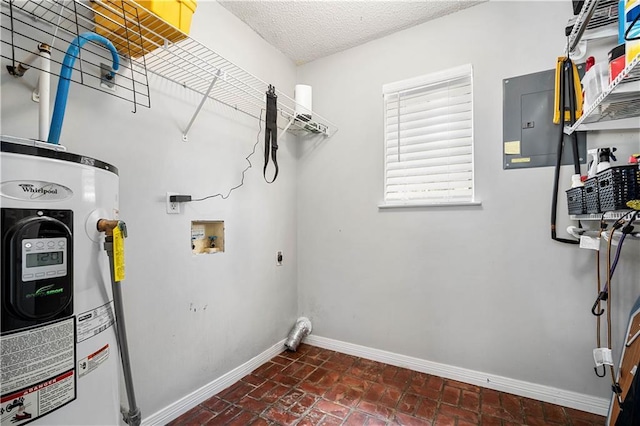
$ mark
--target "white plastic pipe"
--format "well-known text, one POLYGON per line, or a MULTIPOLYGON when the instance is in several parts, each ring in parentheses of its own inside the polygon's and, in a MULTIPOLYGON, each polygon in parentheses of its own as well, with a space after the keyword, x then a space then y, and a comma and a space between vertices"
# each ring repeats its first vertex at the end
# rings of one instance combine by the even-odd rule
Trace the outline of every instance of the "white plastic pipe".
POLYGON ((16 77, 22 77, 30 68, 33 62, 38 58, 39 54, 37 53, 30 53, 22 62, 18 63, 17 67, 10 67, 9 70, 10 74, 16 77))
POLYGON ((42 43, 38 47, 40 53, 41 63, 39 81, 39 134, 38 139, 42 141, 46 141, 49 135, 50 107, 50 64, 51 54, 50 47, 46 44, 42 43))

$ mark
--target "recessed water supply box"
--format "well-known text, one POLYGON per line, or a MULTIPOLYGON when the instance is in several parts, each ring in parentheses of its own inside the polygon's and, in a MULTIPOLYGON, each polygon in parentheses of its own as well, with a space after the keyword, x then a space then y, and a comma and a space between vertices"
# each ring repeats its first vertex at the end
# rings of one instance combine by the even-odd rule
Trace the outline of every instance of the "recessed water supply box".
POLYGON ((194 254, 210 254, 224 252, 224 246, 225 242, 224 233, 224 221, 192 221, 191 228, 191 249, 194 254))

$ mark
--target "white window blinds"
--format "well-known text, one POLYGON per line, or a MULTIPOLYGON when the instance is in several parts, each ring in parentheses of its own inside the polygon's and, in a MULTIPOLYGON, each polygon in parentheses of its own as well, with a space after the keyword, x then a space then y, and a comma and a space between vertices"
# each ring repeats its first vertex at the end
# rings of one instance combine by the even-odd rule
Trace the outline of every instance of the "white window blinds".
POLYGON ((460 67, 383 86, 385 119, 385 203, 393 204, 430 203, 458 203, 473 202, 473 146, 472 69, 470 65, 460 67))

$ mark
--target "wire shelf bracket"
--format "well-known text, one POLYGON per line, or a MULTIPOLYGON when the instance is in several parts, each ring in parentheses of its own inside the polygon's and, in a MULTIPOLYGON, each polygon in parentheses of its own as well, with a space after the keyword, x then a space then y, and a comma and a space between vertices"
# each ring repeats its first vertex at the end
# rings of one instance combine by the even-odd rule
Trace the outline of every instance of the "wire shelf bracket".
POLYGON ((184 142, 188 142, 188 133, 194 122, 196 118, 203 106, 206 100, 209 96, 213 88, 219 77, 223 75, 221 70, 219 70, 214 77, 207 91, 204 95, 194 114, 185 129, 182 138, 184 142))
POLYGON ((295 118, 291 118, 286 125, 282 131, 280 135, 281 138, 283 134, 294 124, 295 120, 295 118))

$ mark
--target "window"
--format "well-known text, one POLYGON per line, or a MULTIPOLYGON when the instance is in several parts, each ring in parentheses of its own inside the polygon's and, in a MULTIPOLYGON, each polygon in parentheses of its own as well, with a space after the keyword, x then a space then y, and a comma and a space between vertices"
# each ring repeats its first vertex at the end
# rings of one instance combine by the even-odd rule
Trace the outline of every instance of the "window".
POLYGON ((386 206, 425 204, 474 204, 472 77, 471 64, 460 67, 384 85, 385 177, 384 200, 386 206))

